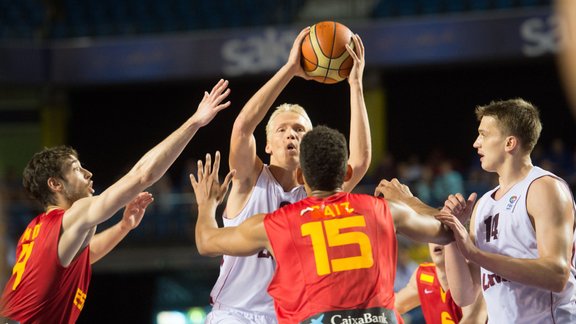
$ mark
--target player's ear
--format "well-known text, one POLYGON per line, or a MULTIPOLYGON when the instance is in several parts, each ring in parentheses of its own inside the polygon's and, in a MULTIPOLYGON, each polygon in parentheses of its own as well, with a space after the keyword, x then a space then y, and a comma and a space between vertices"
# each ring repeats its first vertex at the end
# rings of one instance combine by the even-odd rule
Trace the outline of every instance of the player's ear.
POLYGON ((517 137, 513 136, 508 136, 506 139, 505 146, 505 150, 507 151, 511 151, 517 148, 519 144, 518 139, 517 137))
POLYGON ((349 165, 351 164, 347 164, 347 168, 346 173, 344 179, 344 181, 347 181, 351 179, 353 174, 353 170, 351 166, 349 165))
POLYGON ((59 180, 53 177, 50 177, 47 181, 48 188, 53 192, 60 192, 63 186, 62 181, 59 180))
POLYGON ((269 146, 268 141, 265 147, 265 151, 267 154, 271 154, 272 153, 270 145, 269 146))
POLYGON ((303 173, 301 167, 298 167, 296 171, 297 180, 298 184, 302 185, 306 184, 304 182, 304 178, 303 173))

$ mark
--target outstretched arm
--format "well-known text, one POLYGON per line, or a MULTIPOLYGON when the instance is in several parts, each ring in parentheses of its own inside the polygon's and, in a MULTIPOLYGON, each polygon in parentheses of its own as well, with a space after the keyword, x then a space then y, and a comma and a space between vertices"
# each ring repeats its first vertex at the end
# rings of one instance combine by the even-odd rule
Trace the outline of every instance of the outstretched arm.
POLYGON ((160 143, 145 154, 127 174, 107 189, 101 195, 81 199, 75 202, 65 213, 62 223, 63 231, 60 238, 58 249, 61 264, 66 267, 81 249, 88 245, 90 237, 96 226, 113 216, 118 210, 127 204, 141 192, 161 178, 166 171, 181 153, 200 127, 207 125, 216 115, 220 111, 228 107, 230 102, 224 102, 230 92, 228 88, 228 81, 220 80, 213 88, 210 93, 206 92, 195 113, 181 126, 160 143))
MULTIPOLYGON (((237 195, 247 194, 252 187, 262 167, 262 162, 256 154, 256 142, 253 134, 256 128, 262 121, 277 98, 294 76, 306 77, 300 65, 300 50, 301 44, 304 38, 309 32, 309 26, 301 31, 295 40, 291 49, 287 63, 278 70, 275 75, 256 92, 245 105, 238 115, 235 121, 232 129, 229 159, 229 167, 236 170, 236 174, 233 180, 234 182, 233 192, 230 197, 235 200, 237 195)), ((235 201, 229 201, 227 207, 234 207, 235 201)), ((238 204, 243 205, 243 199, 239 199, 238 204)))
POLYGON ((265 214, 259 214, 249 218, 237 227, 218 228, 215 218, 216 211, 218 204, 222 202, 235 171, 230 171, 221 185, 218 179, 218 173, 220 162, 220 153, 216 152, 214 164, 212 167, 210 154, 206 155, 206 164, 202 165, 202 161, 198 161, 198 181, 194 176, 190 175, 191 184, 195 193, 198 206, 198 216, 195 231, 195 238, 197 249, 201 255, 216 256, 224 254, 240 256, 251 255, 265 248, 271 252, 263 221, 265 214))
POLYGON ((90 242, 90 261, 93 264, 109 253, 130 231, 139 225, 143 217, 147 207, 153 200, 152 194, 144 192, 139 194, 136 198, 126 205, 122 220, 115 225, 95 235, 90 242))
POLYGON ((364 46, 361 39, 358 35, 353 35, 354 50, 347 44, 346 48, 354 62, 348 80, 350 88, 350 103, 351 113, 349 143, 349 148, 350 154, 348 164, 352 167, 353 171, 351 179, 344 183, 343 190, 351 192, 365 175, 371 162, 371 138, 370 129, 363 91, 363 74, 365 63, 365 59, 364 46))
POLYGON ((447 244, 453 240, 452 233, 449 228, 433 217, 441 212, 440 211, 425 204, 412 194, 407 186, 400 183, 396 178, 391 181, 381 180, 375 190, 375 196, 382 195, 388 201, 397 231, 402 233, 414 240, 422 242, 430 242, 438 244, 447 244))

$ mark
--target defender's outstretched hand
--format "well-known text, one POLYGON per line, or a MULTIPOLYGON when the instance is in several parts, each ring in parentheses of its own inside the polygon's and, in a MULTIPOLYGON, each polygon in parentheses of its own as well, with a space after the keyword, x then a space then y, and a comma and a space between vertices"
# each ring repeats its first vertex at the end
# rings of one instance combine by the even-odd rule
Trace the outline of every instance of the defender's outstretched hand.
POLYGON ((122 220, 122 224, 126 229, 130 230, 136 228, 140 223, 145 213, 147 206, 154 200, 152 194, 145 192, 141 192, 137 197, 127 204, 124 211, 122 220))
POLYGON ((212 89, 210 93, 205 90, 204 96, 198 107, 196 112, 194 114, 193 118, 197 118, 196 119, 200 126, 204 126, 208 124, 216 115, 220 111, 230 106, 230 101, 223 102, 227 98, 230 93, 230 89, 228 88, 229 82, 226 80, 221 79, 212 89))
POLYGON ((230 183, 235 172, 235 170, 230 171, 225 178, 224 182, 220 185, 218 174, 220 163, 220 153, 218 150, 215 154, 215 160, 213 166, 211 160, 211 155, 207 153, 205 165, 200 159, 198 162, 198 178, 197 181, 193 174, 190 174, 190 179, 196 198, 197 203, 199 206, 210 202, 214 202, 219 205, 223 200, 228 190, 230 183))

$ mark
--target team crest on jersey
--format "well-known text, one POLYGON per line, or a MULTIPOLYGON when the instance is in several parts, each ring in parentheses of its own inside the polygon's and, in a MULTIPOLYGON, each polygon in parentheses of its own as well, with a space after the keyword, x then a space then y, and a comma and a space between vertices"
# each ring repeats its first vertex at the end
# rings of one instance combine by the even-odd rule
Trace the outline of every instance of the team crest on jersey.
POLYGON ((506 206, 506 210, 511 210, 513 209, 515 205, 518 200, 518 196, 511 196, 509 200, 509 201, 506 206))

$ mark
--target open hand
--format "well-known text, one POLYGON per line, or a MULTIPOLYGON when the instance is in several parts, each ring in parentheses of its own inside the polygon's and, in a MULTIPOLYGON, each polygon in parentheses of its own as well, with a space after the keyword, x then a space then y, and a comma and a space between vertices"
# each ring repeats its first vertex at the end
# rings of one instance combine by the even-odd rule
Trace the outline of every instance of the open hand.
POLYGON ((454 238, 459 250, 465 258, 469 259, 470 257, 477 249, 469 234, 467 230, 457 217, 453 215, 442 210, 435 218, 450 228, 454 234, 454 238))
POLYGON ((201 126, 207 125, 216 115, 220 111, 230 106, 230 101, 223 102, 227 98, 230 93, 230 89, 228 87, 229 81, 221 79, 212 89, 210 93, 206 91, 204 92, 204 96, 197 109, 193 116, 201 126))
POLYGON ((353 60, 353 64, 352 68, 348 77, 348 83, 350 84, 354 82, 362 82, 364 68, 365 66, 365 51, 364 46, 360 37, 357 33, 351 37, 354 44, 354 50, 350 45, 346 44, 346 49, 352 58, 353 60))
POLYGON ((230 183, 235 172, 235 170, 231 170, 227 175, 223 183, 220 185, 218 174, 220 163, 220 153, 218 150, 215 154, 214 164, 211 163, 211 155, 207 153, 205 165, 200 159, 198 162, 198 168, 197 181, 193 174, 190 174, 190 179, 196 198, 197 203, 199 206, 207 203, 214 202, 219 205, 223 200, 228 190, 230 183))
POLYGON ((126 205, 124 211, 122 221, 122 225, 126 228, 130 230, 136 228, 140 223, 145 213, 147 206, 154 200, 152 194, 145 192, 141 192, 131 201, 126 205))
POLYGON ((477 193, 472 193, 466 201, 462 194, 458 193, 454 195, 449 195, 444 204, 442 211, 449 213, 457 217, 459 221, 463 224, 467 223, 471 216, 475 202, 477 197, 477 193))

